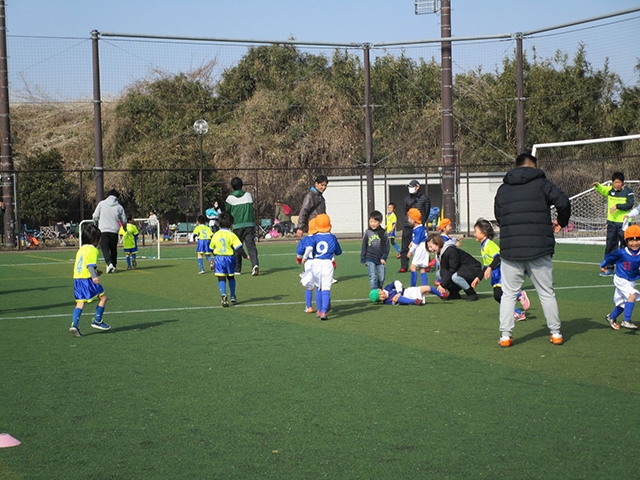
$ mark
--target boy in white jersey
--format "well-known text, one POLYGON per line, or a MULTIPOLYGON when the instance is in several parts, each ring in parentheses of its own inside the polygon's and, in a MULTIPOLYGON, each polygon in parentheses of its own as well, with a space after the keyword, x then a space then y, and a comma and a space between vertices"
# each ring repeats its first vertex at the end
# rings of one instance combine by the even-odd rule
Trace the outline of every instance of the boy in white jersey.
POLYGON ((103 321, 103 315, 107 298, 98 277, 103 273, 97 269, 98 250, 96 246, 100 244, 101 232, 95 225, 89 225, 82 231, 82 239, 83 245, 77 252, 74 264, 74 294, 76 302, 76 306, 73 312, 72 323, 69 332, 76 337, 82 337, 79 327, 79 320, 86 303, 99 299, 94 319, 90 326, 99 330, 109 330, 110 326, 103 321))
POLYGON ((318 309, 317 315, 322 320, 328 320, 327 312, 330 305, 330 292, 333 281, 334 267, 333 260, 334 256, 341 255, 342 251, 337 239, 334 235, 330 233, 331 227, 330 217, 326 214, 321 214, 316 216, 316 229, 318 233, 314 235, 312 240, 314 261, 311 269, 316 283, 319 287, 319 291, 316 296, 316 301, 318 309))

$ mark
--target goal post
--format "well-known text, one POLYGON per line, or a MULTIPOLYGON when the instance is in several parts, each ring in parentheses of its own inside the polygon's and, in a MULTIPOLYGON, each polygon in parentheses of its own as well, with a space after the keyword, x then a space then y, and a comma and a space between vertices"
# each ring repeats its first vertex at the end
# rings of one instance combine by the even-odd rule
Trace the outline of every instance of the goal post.
MULTIPOLYGON (((640 201, 640 134, 633 135, 537 144, 533 146, 531 152, 538 160, 538 164, 550 179, 569 196, 571 204, 571 216, 568 225, 556 235, 558 241, 568 243, 581 243, 604 244, 606 240, 607 199, 594 190, 593 183, 598 182, 604 185, 611 185, 611 174, 616 171, 625 173, 625 185, 631 188, 636 198, 640 201)), ((552 207, 552 214, 555 219, 555 209, 552 207)))

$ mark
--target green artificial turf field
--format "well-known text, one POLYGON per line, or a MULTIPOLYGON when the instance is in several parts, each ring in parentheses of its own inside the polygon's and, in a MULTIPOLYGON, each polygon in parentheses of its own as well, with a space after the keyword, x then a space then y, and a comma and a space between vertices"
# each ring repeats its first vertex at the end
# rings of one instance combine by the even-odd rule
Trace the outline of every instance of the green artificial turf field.
MULTIPOLYGON (((109 298, 104 319, 113 327, 106 333, 89 328, 95 303, 87 306, 80 324, 84 339, 68 334, 73 307, 72 260, 76 251, 35 251, 0 254, 0 433, 8 433, 23 442, 17 447, 0 449, 0 479, 49 479, 303 478, 370 479, 430 478, 615 479, 637 478, 640 467, 635 451, 640 433, 640 369, 636 363, 640 337, 632 331, 612 331, 603 318, 612 308, 612 279, 598 276, 603 247, 558 245, 555 259, 555 286, 563 324, 564 346, 551 346, 538 298, 530 283, 525 284, 532 304, 526 321, 517 323, 512 348, 498 347, 498 305, 492 298, 488 281, 480 282, 480 302, 444 301, 427 296, 427 306, 384 306, 369 304, 366 268, 359 264, 359 241, 344 241, 332 294, 333 309, 326 323, 304 312, 304 296, 292 243, 277 241, 259 243, 261 269, 258 278, 245 274, 238 278, 238 305, 222 309, 214 274, 199 275, 193 246, 163 248, 161 260, 140 259, 138 270, 127 271, 121 255, 118 273, 100 277, 109 298)), ((398 260, 390 260, 386 281, 399 279, 408 284, 409 274, 397 274, 398 260)), ((479 245, 467 239, 462 247, 477 255, 479 245)))

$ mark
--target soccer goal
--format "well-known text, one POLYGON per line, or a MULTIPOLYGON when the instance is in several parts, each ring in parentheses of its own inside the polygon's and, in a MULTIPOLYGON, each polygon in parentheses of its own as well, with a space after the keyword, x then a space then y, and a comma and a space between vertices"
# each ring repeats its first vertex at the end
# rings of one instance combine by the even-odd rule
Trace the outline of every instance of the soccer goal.
MULTIPOLYGON (((161 259, 161 248, 162 238, 160 232, 160 222, 158 222, 155 233, 149 229, 148 218, 134 218, 134 221, 139 230, 138 245, 138 251, 137 258, 142 259, 161 259)), ((84 220, 80 222, 78 234, 80 248, 82 245, 82 232, 86 225, 93 224, 93 220, 84 220)))
MULTIPOLYGON (((610 176, 613 171, 622 171, 626 178, 625 184, 634 191, 636 199, 640 200, 640 134, 620 137, 611 137, 585 140, 537 144, 532 147, 532 155, 537 157, 539 165, 556 184, 571 197, 571 215, 569 223, 556 237, 559 242, 576 243, 604 244, 606 240, 606 217, 607 199, 596 192, 591 183, 598 181, 606 185, 611 185, 610 176)), ((551 210, 555 219, 555 209, 551 210)))

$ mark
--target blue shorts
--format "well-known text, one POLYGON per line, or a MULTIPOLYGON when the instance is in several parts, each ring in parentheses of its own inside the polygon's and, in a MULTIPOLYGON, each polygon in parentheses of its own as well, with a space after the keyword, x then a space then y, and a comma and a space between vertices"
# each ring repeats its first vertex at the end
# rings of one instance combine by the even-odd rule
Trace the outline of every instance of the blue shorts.
POLYGON ((236 259, 235 255, 229 256, 224 256, 214 256, 214 274, 217 276, 234 276, 235 274, 236 259))
POLYGON ((94 284, 91 278, 87 279, 74 279, 74 294, 76 302, 85 302, 89 303, 99 297, 104 295, 104 287, 100 284, 94 284))
POLYGON ((210 240, 198 240, 198 241, 196 249, 196 253, 201 254, 211 254, 212 252, 210 245, 210 240))
POLYGON ((137 253, 138 249, 137 245, 136 247, 130 248, 124 248, 124 252, 127 253, 137 253))

